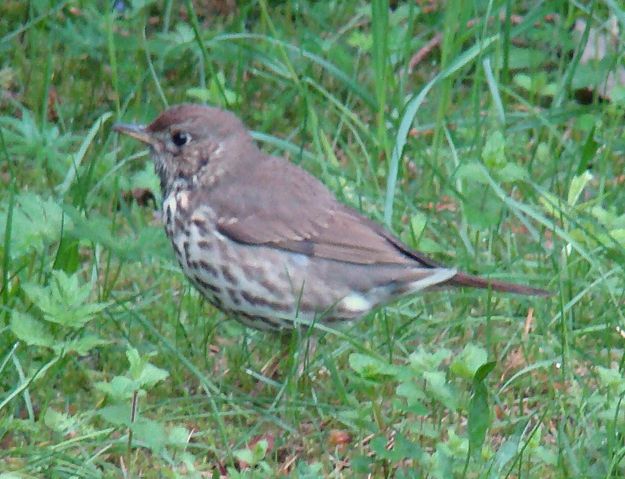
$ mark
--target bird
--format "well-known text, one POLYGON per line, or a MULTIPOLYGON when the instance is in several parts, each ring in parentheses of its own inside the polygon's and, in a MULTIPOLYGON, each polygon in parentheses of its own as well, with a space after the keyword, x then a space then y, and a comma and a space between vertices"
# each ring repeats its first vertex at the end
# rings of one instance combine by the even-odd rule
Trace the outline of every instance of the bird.
POLYGON ((264 153, 256 144, 242 121, 232 112, 215 107, 196 104, 180 104, 167 109, 148 125, 117 123, 113 130, 131 137, 149 147, 162 192, 162 213, 165 230, 184 274, 203 296, 216 307, 245 325, 260 330, 287 331, 320 323, 330 325, 357 320, 379 307, 410 294, 453 287, 470 287, 524 295, 549 296, 544 289, 474 276, 443 265, 406 245, 388 230, 351 207, 340 202, 322 182, 308 172, 284 158, 264 153))

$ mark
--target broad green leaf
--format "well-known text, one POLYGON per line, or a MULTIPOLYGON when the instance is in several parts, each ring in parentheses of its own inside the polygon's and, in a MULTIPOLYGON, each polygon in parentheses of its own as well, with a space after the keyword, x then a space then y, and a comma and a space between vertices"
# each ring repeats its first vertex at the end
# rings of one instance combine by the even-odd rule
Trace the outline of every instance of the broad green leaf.
POLYGON ((483 364, 476 369, 473 378, 473 393, 469 404, 468 427, 469 445, 470 449, 475 456, 479 456, 485 439, 487 430, 490 426, 492 418, 488 398, 488 391, 484 382, 485 378, 495 368, 496 362, 489 362, 483 364))
POLYGON ((396 393, 398 396, 405 397, 409 402, 424 400, 426 396, 421 387, 411 381, 407 381, 399 384, 396 389, 396 393))
POLYGON ((426 392, 427 394, 441 402, 444 406, 453 411, 458 410, 458 394, 447 381, 445 373, 441 371, 435 371, 431 372, 425 372, 423 375, 427 383, 426 392))
POLYGON ((139 376, 136 380, 141 387, 149 389, 159 382, 166 379, 169 375, 169 372, 163 369, 159 368, 155 366, 148 362, 144 367, 139 376))
POLYGON ((113 400, 118 402, 121 401, 126 401, 133 397, 133 394, 139 389, 139 385, 136 382, 129 378, 124 376, 116 376, 109 382, 99 382, 95 383, 95 387, 99 390, 103 392, 113 400))
POLYGON ((28 314, 15 311, 13 311, 11 317, 10 328, 17 338, 31 346, 40 346, 50 348, 55 347, 56 340, 49 330, 47 326, 44 322, 37 320, 28 314))
POLYGON ((241 449, 234 451, 234 456, 239 460, 244 462, 253 467, 260 463, 264 459, 268 449, 268 444, 267 440, 263 439, 255 444, 249 448, 241 449))
POLYGON ((131 429, 135 435, 134 439, 139 443, 146 446, 154 452, 157 453, 161 451, 165 446, 167 442, 167 436, 165 427, 162 423, 142 417, 130 425, 131 429))
POLYGON ((172 446, 180 448, 184 448, 188 446, 190 433, 186 428, 179 426, 170 428, 167 438, 167 443, 172 446))
POLYGON ((234 455, 238 460, 247 464, 252 465, 254 460, 253 452, 249 449, 240 449, 235 451, 234 450, 234 455))
POLYGON ((370 50, 372 46, 373 42, 373 38, 371 34, 362 31, 358 29, 353 29, 348 37, 346 41, 349 45, 358 49, 366 52, 370 50))
MULTIPOLYGON (((609 231, 610 235, 614 241, 615 241, 621 245, 621 246, 625 246, 625 228, 617 228, 609 231)), ((612 241, 605 241, 604 244, 609 245, 611 245, 612 241)))
POLYGON ((526 169, 523 167, 514 163, 508 163, 496 173, 496 177, 500 180, 505 183, 510 182, 523 181, 528 179, 529 175, 526 169))
POLYGON ((362 377, 368 379, 376 379, 382 376, 395 376, 398 370, 392 365, 373 357, 358 353, 352 353, 349 357, 349 361, 350 367, 362 377))
POLYGON ((410 221, 410 227, 415 238, 420 238, 424 231, 426 227, 427 223, 427 219, 426 215, 420 212, 417 212, 411 216, 410 221))
POLYGON ((512 70, 518 70, 528 68, 536 68, 542 65, 546 58, 546 52, 533 48, 522 48, 511 46, 509 53, 509 68, 512 70))
POLYGON ((141 356, 136 348, 129 348, 126 352, 126 356, 129 363, 129 375, 134 379, 138 378, 144 366, 148 361, 141 356))
POLYGON ((489 135, 482 151, 482 159, 484 163, 489 169, 496 170, 501 169, 507 162, 505 148, 506 143, 503 134, 497 130, 489 135))
POLYGON ((382 435, 378 435, 370 440, 369 445, 370 449, 375 453, 377 459, 382 459, 387 460, 391 462, 396 462, 402 458, 395 452, 394 448, 388 448, 388 439, 382 435))
POLYGON ((447 360, 453 353, 449 350, 442 347, 437 349, 435 352, 431 353, 420 347, 418 350, 410 354, 409 361, 411 368, 419 372, 433 371, 437 369, 443 361, 447 360))
POLYGON ((481 185, 471 184, 465 188, 465 194, 463 208, 467 221, 473 226, 480 229, 487 229, 498 225, 502 215, 503 205, 501 201, 493 191, 481 185))
MULTIPOLYGON (((581 158, 580 163, 577 169, 578 174, 581 174, 585 171, 587 171, 592 162, 595 155, 601 145, 595 138, 596 123, 594 121, 589 132, 588 132, 586 140, 583 145, 581 152, 581 158)), ((592 120, 596 120, 595 118, 591 116, 592 120)))
POLYGON ((491 412, 489 406, 487 389, 483 382, 474 383, 473 394, 470 400, 468 418, 468 433, 470 449, 474 455, 479 456, 489 426, 491 422, 491 412))
POLYGON ((488 184, 489 181, 487 172, 481 164, 477 162, 471 161, 460 165, 455 175, 461 179, 465 179, 473 181, 482 184, 488 184))
POLYGON ((532 81, 530 77, 528 75, 524 74, 518 74, 514 76, 513 81, 514 83, 523 89, 529 92, 532 91, 532 81))
POLYGON ((195 33, 190 25, 182 21, 176 23, 175 30, 165 33, 161 33, 157 35, 157 40, 153 40, 152 43, 156 43, 158 47, 161 47, 159 53, 165 54, 167 49, 162 43, 163 40, 170 44, 169 49, 174 48, 181 46, 191 46, 195 39, 195 33))
POLYGON ((395 437, 395 449, 400 457, 409 459, 418 460, 423 456, 423 449, 416 443, 409 440, 402 434, 398 432, 395 437))
POLYGON ((485 363, 478 367, 478 368, 475 372, 473 379, 475 381, 482 381, 493 371, 496 366, 496 361, 491 361, 486 363, 485 363))
POLYGON ((479 367, 487 361, 488 353, 481 347, 471 344, 467 344, 463 350, 452 362, 450 366, 450 371, 455 374, 465 379, 471 380, 479 367))
POLYGON ((66 341, 63 346, 64 352, 76 352, 78 355, 83 356, 89 353, 93 349, 103 345, 110 344, 110 341, 105 340, 95 335, 90 334, 86 334, 86 335, 66 341))
POLYGON ((136 349, 130 348, 127 352, 127 357, 130 363, 129 372, 130 377, 141 387, 149 389, 159 382, 167 378, 169 375, 168 371, 157 367, 148 362, 145 358, 141 357, 136 349))
POLYGON ((131 407, 129 402, 125 402, 103 407, 99 412, 99 415, 106 421, 114 425, 119 426, 130 426, 131 411, 131 407))

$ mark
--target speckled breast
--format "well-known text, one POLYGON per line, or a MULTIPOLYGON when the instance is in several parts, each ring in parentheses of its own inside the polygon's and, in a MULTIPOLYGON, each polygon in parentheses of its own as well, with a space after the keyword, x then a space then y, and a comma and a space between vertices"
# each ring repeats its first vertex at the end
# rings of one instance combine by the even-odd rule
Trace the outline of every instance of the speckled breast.
POLYGON ((188 193, 184 191, 171 192, 163 204, 163 216, 166 232, 171 241, 177 259, 185 274, 206 299, 221 310, 232 314, 245 325, 260 329, 288 329, 293 327, 294 318, 298 312, 296 307, 298 291, 292 282, 292 278, 301 276, 301 271, 295 271, 293 265, 274 249, 243 245, 223 236, 216 228, 217 218, 208 206, 203 205, 193 210, 189 208, 188 193))

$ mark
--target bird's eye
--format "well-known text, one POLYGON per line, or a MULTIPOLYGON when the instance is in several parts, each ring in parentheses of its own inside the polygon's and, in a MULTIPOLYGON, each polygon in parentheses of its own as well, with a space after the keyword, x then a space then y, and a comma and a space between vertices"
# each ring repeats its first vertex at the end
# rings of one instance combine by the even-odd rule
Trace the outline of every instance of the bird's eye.
POLYGON ((188 133, 182 132, 176 132, 171 137, 172 141, 176 146, 180 147, 190 142, 191 138, 191 137, 188 133))

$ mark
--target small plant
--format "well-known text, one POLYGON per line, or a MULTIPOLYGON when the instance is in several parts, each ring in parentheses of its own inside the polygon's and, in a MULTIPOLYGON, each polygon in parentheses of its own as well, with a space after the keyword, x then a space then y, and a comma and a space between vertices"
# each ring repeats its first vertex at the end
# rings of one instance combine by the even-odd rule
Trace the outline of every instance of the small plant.
POLYGON ((115 376, 109 381, 96 382, 95 387, 106 395, 107 403, 99 412, 100 417, 107 423, 116 428, 121 428, 127 431, 126 449, 127 467, 131 468, 133 463, 132 452, 134 448, 147 448, 154 454, 160 455, 163 459, 170 462, 175 470, 179 468, 187 472, 182 477, 201 477, 195 471, 194 464, 196 460, 190 452, 186 450, 191 434, 186 428, 179 426, 168 427, 164 422, 145 416, 140 413, 139 401, 160 382, 169 376, 169 372, 150 363, 146 357, 142 357, 136 349, 131 348, 125 353, 129 363, 129 368, 125 374, 115 376))
POLYGON ((27 298, 35 308, 28 312, 15 309, 11 314, 10 328, 18 339, 31 346, 43 347, 52 351, 60 357, 73 352, 85 356, 92 348, 108 343, 95 334, 87 331, 86 325, 97 317, 110 303, 89 302, 89 298, 94 285, 90 282, 80 285, 81 279, 79 272, 69 276, 63 270, 54 270, 46 287, 33 282, 23 283, 22 288, 27 298))

